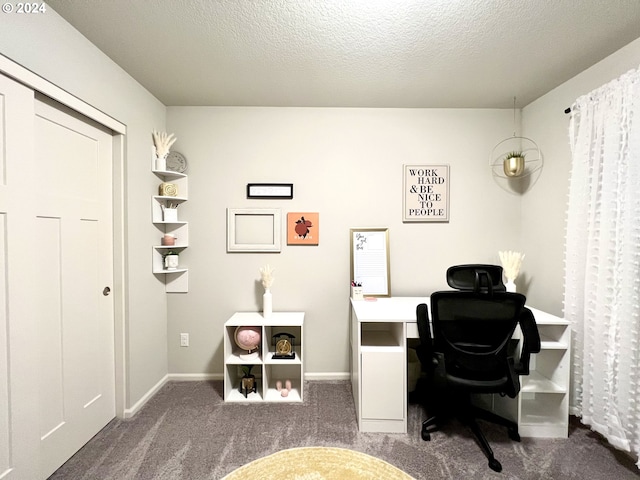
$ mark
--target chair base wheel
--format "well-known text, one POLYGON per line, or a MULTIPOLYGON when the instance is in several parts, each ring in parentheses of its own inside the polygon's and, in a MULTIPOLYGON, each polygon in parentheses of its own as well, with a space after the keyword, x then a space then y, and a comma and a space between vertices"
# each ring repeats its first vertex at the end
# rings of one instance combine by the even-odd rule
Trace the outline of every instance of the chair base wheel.
POLYGON ((502 470, 502 466, 500 462, 494 458, 489 460, 488 465, 491 469, 497 472, 501 472, 502 470))
POLYGON ((423 427, 421 432, 421 436, 424 441, 430 441, 431 439, 430 433, 428 432, 426 427, 423 427))
POLYGON ((508 435, 510 439, 515 441, 520 442, 521 440, 520 436, 517 430, 515 429, 509 428, 508 431, 508 435))

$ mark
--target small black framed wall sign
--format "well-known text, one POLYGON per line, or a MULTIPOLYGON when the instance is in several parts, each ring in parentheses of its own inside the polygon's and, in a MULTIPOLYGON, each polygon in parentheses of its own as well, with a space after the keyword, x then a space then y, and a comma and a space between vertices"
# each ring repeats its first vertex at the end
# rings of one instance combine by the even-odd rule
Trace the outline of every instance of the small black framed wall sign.
POLYGON ((247 186, 247 198, 260 199, 293 199, 293 183, 249 183, 247 186))
POLYGON ((449 165, 403 165, 403 222, 449 222, 449 165))

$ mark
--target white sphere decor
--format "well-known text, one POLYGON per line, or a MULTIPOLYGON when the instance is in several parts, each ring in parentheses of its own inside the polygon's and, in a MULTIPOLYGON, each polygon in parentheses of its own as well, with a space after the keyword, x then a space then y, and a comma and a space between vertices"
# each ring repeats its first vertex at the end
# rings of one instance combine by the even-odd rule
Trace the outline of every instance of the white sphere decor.
POLYGON ((243 360, 249 360, 257 358, 259 355, 258 351, 261 341, 261 328, 254 326, 240 326, 236 328, 234 335, 234 340, 238 347, 247 352, 240 355, 243 360))

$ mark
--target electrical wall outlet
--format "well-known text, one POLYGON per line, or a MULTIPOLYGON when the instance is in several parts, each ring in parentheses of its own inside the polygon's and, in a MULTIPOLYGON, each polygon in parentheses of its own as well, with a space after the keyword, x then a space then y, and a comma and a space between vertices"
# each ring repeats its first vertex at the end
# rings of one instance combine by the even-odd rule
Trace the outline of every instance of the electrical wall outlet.
POLYGON ((183 347, 188 347, 189 345, 189 334, 187 333, 181 333, 180 336, 180 346, 183 347))

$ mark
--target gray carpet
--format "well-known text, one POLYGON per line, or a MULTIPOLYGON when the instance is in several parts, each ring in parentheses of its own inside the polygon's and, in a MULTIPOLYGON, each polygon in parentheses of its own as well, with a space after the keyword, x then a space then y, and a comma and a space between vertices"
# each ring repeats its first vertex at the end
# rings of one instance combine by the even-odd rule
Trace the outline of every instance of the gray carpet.
POLYGON ((426 414, 418 402, 409 404, 409 433, 403 434, 358 433, 349 382, 306 382, 304 404, 225 404, 222 399, 222 382, 175 382, 167 384, 133 419, 112 421, 49 479, 98 480, 181 480, 219 479, 242 465, 264 456, 287 448, 307 446, 329 446, 353 449, 385 460, 417 479, 581 479, 638 479, 640 473, 629 456, 612 448, 598 435, 572 420, 569 439, 522 439, 521 443, 511 441, 504 430, 485 423, 481 424, 503 469, 502 474, 491 471, 483 454, 467 428, 452 420, 427 443, 420 438, 421 423, 426 414))

